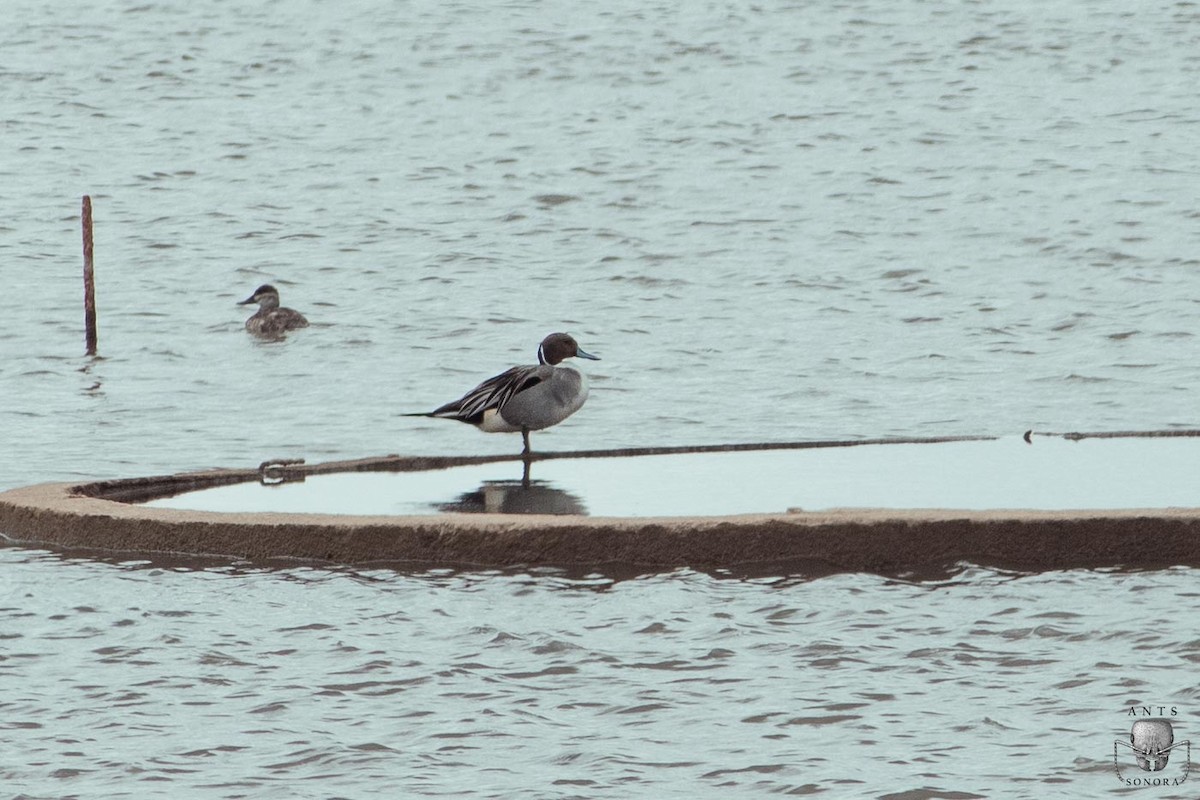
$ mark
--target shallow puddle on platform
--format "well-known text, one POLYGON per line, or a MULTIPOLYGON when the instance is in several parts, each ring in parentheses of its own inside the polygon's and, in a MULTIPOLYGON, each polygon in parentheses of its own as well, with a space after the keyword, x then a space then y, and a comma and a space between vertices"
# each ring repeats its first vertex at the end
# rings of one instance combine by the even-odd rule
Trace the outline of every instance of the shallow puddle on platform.
POLYGON ((148 503, 153 506, 217 511, 408 515, 465 512, 572 514, 600 516, 663 516, 777 513, 796 508, 812 511, 835 508, 1066 509, 1200 507, 1200 440, 1185 438, 1125 438, 1072 441, 1046 437, 1027 444, 1019 438, 927 444, 889 444, 795 450, 550 460, 532 463, 530 486, 521 486, 521 463, 505 462, 424 472, 359 472, 312 476, 305 481, 271 486, 249 483, 197 491, 148 503))

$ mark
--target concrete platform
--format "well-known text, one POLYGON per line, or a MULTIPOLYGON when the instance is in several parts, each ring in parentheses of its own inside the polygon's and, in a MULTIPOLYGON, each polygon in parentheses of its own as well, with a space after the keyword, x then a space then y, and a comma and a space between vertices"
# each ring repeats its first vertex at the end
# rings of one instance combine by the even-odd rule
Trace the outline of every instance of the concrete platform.
POLYGON ((802 572, 867 571, 895 575, 941 573, 963 562, 1024 571, 1086 567, 1156 568, 1200 564, 1200 444, 1193 431, 1160 433, 1035 435, 1029 445, 1019 438, 804 443, 539 454, 527 487, 519 479, 522 462, 509 458, 382 458, 311 465, 267 463, 257 469, 227 470, 77 484, 43 484, 0 493, 0 533, 15 542, 122 552, 215 555, 254 560, 299 559, 347 564, 604 567, 743 569, 752 565, 802 572), (324 475, 376 488, 353 494, 317 487, 324 475), (844 499, 892 497, 888 507, 848 508, 844 499), (674 513, 666 496, 681 493, 678 508, 714 509, 715 513, 674 513), (488 480, 500 485, 502 501, 488 505, 488 480), (417 475, 434 487, 419 497, 411 492, 417 475), (757 513, 722 513, 740 503, 763 509, 757 513), (415 513, 384 513, 400 499, 415 513), (597 493, 594 481, 602 474, 611 485, 597 493), (324 496, 318 503, 298 510, 295 504, 324 496))

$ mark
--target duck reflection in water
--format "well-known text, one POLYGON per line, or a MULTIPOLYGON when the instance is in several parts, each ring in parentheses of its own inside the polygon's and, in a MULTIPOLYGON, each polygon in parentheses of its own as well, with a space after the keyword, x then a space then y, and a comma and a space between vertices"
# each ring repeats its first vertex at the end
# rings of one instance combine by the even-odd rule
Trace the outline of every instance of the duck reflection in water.
POLYGON ((454 501, 436 505, 439 511, 451 513, 545 514, 554 515, 586 515, 587 511, 582 499, 547 482, 523 480, 511 480, 485 481, 477 491, 463 493, 454 501))

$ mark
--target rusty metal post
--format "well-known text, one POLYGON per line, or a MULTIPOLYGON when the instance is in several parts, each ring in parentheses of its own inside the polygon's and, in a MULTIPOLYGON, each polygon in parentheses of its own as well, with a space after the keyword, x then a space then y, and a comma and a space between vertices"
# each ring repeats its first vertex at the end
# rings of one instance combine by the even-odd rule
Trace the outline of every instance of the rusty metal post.
POLYGON ((84 290, 86 347, 88 356, 95 356, 97 352, 97 337, 95 295, 93 253, 93 231, 92 208, 90 196, 84 195, 82 201, 82 220, 84 267, 84 290))

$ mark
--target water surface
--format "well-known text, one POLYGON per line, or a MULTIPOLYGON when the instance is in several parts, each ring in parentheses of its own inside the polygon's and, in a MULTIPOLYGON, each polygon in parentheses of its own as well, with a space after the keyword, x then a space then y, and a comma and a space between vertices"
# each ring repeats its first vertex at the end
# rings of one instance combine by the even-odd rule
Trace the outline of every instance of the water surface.
POLYGON ((1 36, 6 156, 0 163, 0 263, 4 271, 0 420, 20 433, 21 457, 0 463, 0 486, 58 477, 122 475, 257 463, 268 458, 518 451, 514 436, 484 436, 464 425, 394 416, 433 408, 514 363, 530 363, 544 334, 566 329, 605 360, 586 363, 594 396, 575 419, 535 438, 547 449, 913 435, 1015 435, 1027 430, 1198 428, 1194 333, 1200 326, 1191 18, 1184 5, 1135 10, 1117 2, 1089 2, 1049 11, 1019 3, 851 3, 577 8, 566 4, 506 3, 502 13, 460 2, 425 9, 402 3, 250 2, 235 7, 111 2, 50 7, 18 0, 1 36), (256 344, 243 335, 241 299, 268 280, 314 324, 284 344, 256 344), (78 197, 94 197, 101 362, 83 360, 78 197))
POLYGON ((416 472, 353 472, 311 476, 300 482, 265 484, 255 481, 200 490, 152 501, 149 506, 228 512, 334 513, 338 514, 535 513, 631 517, 752 514, 855 508, 990 510, 1155 509, 1200 507, 1200 489, 1194 483, 1200 468, 1200 444, 1193 438, 1120 438, 1073 441, 1040 436, 1030 445, 1019 436, 1001 440, 876 444, 826 448, 534 461, 526 474, 520 462, 504 462, 416 472))
MULTIPOLYGON (((542 449, 1094 430, 1199 428, 1195 12, 1189 5, 1091 1, 1051 7, 1012 0, 729 4, 384 2, 7 2, 0 31, 0 423, 5 434, 0 485, 134 476, 298 457, 314 461, 398 453, 516 453, 518 439, 396 413, 431 409, 514 363, 528 363, 545 333, 566 329, 604 360, 586 364, 593 395, 575 418, 533 439, 542 449), (250 341, 236 302, 267 281, 314 324, 283 343, 250 341), (101 360, 83 359, 78 210, 81 194, 94 197, 101 360)), ((948 584, 910 585, 859 575, 771 580, 672 573, 623 581, 542 573, 414 574, 89 560, 12 547, 0 550, 0 786, 19 797, 186 797, 481 796, 522 798, 807 795, 919 798, 1094 796, 1123 789, 1110 760, 1134 703, 1177 705, 1180 738, 1195 718, 1194 643, 1180 621, 1196 590, 1193 570, 1008 576, 968 569, 948 584)))
POLYGON ((0 604, 4 643, 2 712, 9 759, 1 772, 6 788, 54 797, 88 787, 87 796, 322 797, 379 793, 412 796, 545 797, 806 795, 876 797, 1100 796, 1120 787, 1112 763, 1113 740, 1129 734, 1125 706, 1145 702, 1194 704, 1196 643, 1182 626, 1160 616, 1164 606, 1194 603, 1194 569, 1140 574, 1080 572, 1019 576, 969 569, 951 581, 914 584, 865 575, 757 578, 683 571, 638 577, 535 571, 406 574, 303 567, 269 571, 228 566, 63 558, 26 550, 0 549, 0 566, 23 590, 0 604))

